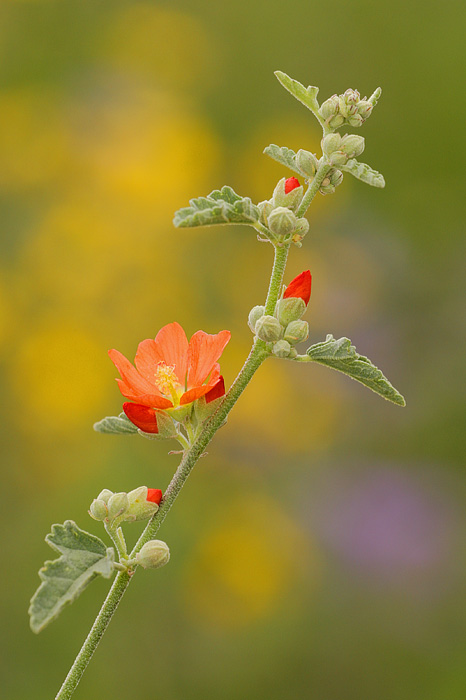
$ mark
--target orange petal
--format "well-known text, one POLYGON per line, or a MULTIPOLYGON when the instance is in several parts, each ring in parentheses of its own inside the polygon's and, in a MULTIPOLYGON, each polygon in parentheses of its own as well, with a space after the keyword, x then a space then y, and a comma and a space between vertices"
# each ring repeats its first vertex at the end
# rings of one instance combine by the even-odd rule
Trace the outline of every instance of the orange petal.
POLYGON ((158 433, 157 416, 156 411, 144 405, 143 405, 128 402, 123 404, 123 409, 129 420, 141 430, 148 433, 158 433))
POLYGON ((120 391, 125 398, 129 398, 147 406, 159 409, 164 409, 173 407, 173 403, 169 400, 159 394, 143 394, 134 391, 122 380, 117 379, 120 391))
POLYGON ((179 323, 173 322, 163 327, 158 333, 155 340, 160 350, 163 359, 167 365, 175 367, 175 372, 182 386, 185 386, 186 378, 188 350, 188 341, 185 332, 179 323))
POLYGON ((127 358, 118 351, 112 348, 108 353, 112 361, 118 370, 124 382, 129 388, 137 393, 145 394, 150 393, 157 393, 157 389, 152 385, 143 377, 139 373, 127 358))
POLYGON ((135 358, 135 364, 138 371, 145 379, 151 383, 154 388, 156 367, 159 362, 164 361, 164 357, 158 343, 153 339, 147 339, 139 343, 135 358))
POLYGON ((216 362, 207 383, 189 390, 183 394, 180 400, 180 405, 185 405, 209 393, 221 379, 220 370, 220 365, 216 362))
POLYGON ((214 365, 220 357, 231 336, 230 331, 225 330, 213 335, 208 334, 203 331, 196 332, 192 337, 189 344, 188 357, 188 389, 201 386, 212 370, 214 365))

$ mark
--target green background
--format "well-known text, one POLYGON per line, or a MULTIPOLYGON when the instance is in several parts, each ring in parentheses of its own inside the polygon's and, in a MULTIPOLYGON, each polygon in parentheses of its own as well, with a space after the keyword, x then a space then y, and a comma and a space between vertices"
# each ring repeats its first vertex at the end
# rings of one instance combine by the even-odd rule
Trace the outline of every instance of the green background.
POLYGON ((308 312, 312 342, 346 335, 383 370, 408 401, 405 410, 393 406, 348 379, 321 367, 268 362, 260 371, 191 478, 160 534, 172 548, 171 564, 158 572, 139 572, 76 693, 76 698, 131 697, 183 700, 222 698, 356 700, 463 700, 466 690, 464 399, 464 113, 464 7, 462 2, 268 2, 116 2, 88 0, 4 0, 0 6, 0 338, 2 469, 2 699, 49 700, 56 693, 104 597, 109 582, 97 581, 38 638, 28 630, 27 603, 38 583, 37 570, 52 553, 42 541, 51 524, 70 518, 98 535, 100 527, 86 515, 90 501, 103 488, 126 491, 143 484, 164 490, 177 463, 164 443, 94 434, 92 422, 120 410, 122 401, 106 351, 113 346, 133 359, 138 342, 175 319, 188 331, 231 329, 232 339, 221 361, 228 385, 242 365, 252 338, 245 321, 250 308, 264 300, 273 251, 245 227, 174 231, 171 221, 174 210, 226 183, 257 201, 268 198, 277 180, 288 173, 260 152, 270 143, 318 151, 320 136, 312 116, 280 87, 272 72, 279 68, 305 84, 319 85, 322 100, 351 86, 368 95, 381 84, 383 97, 361 132, 366 138, 365 160, 386 176, 386 190, 371 189, 347 176, 334 196, 317 197, 309 215, 311 229, 301 250, 292 249, 286 280, 310 267, 314 288, 308 312))

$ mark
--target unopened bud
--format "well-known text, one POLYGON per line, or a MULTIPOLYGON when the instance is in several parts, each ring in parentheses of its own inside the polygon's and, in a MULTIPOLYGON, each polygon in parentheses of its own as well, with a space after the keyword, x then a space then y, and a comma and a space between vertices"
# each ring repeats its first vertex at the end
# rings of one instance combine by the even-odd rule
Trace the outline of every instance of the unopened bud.
POLYGON ((343 180, 343 173, 335 168, 332 168, 324 179, 321 186, 320 191, 323 194, 330 194, 335 192, 335 188, 340 185, 343 180))
POLYGON ((274 316, 268 315, 264 315, 256 322, 255 329, 256 335, 262 340, 266 342, 274 342, 280 339, 283 333, 283 329, 278 320, 274 316))
POLYGON ((120 492, 112 495, 109 500, 107 505, 108 511, 108 517, 109 521, 112 521, 124 514, 129 505, 128 496, 125 492, 120 492))
POLYGON ((324 119, 326 120, 334 116, 338 113, 339 109, 339 97, 335 94, 322 103, 320 107, 319 112, 324 119))
POLYGON ((330 161, 333 166, 338 166, 345 165, 349 158, 348 154, 342 151, 343 150, 339 150, 333 152, 330 157, 330 161))
POLYGON ((307 233, 309 230, 309 224, 308 220, 304 217, 297 219, 297 225, 294 233, 302 239, 307 233))
POLYGON ((113 495, 114 492, 108 489, 103 489, 97 497, 98 500, 102 500, 106 503, 108 503, 109 498, 113 495))
POLYGON ((281 298, 277 303, 276 310, 276 315, 281 325, 287 327, 290 322, 301 318, 306 309, 306 305, 303 299, 298 297, 281 298))
POLYGON ((345 120, 344 116, 340 114, 336 115, 330 119, 329 123, 329 127, 330 127, 334 129, 338 128, 343 125, 343 124, 345 120))
POLYGON ((99 499, 95 499, 91 504, 89 510, 89 515, 94 519, 98 521, 104 521, 107 517, 108 514, 107 507, 104 501, 99 499))
MULTIPOLYGON (((299 206, 303 197, 303 187, 301 186, 296 178, 290 178, 288 179, 282 178, 277 184, 274 190, 272 200, 274 208, 287 208, 295 211, 299 206), (291 180, 298 184, 289 189, 287 184, 291 180)), ((272 211, 268 217, 269 228, 271 225, 270 216, 272 215, 272 211)))
POLYGON ((141 566, 145 569, 151 568, 156 569, 161 567, 168 563, 170 556, 170 552, 168 546, 165 542, 158 540, 151 540, 143 545, 140 551, 136 555, 137 564, 141 566))
POLYGON ((249 313, 248 320, 248 325, 252 332, 255 333, 255 327, 258 320, 264 315, 265 311, 265 306, 258 305, 258 306, 253 307, 249 313))
POLYGON ((271 212, 268 218, 268 225, 270 230, 276 235, 282 237, 286 237, 294 231, 297 221, 295 214, 290 209, 280 206, 271 212))
POLYGON ((364 122, 364 120, 362 116, 358 114, 353 114, 355 115, 349 116, 347 122, 348 120, 349 125, 353 127, 361 127, 364 122))
POLYGON ((294 345, 307 339, 309 335, 309 325, 306 321, 302 320, 297 320, 292 322, 286 327, 284 339, 290 343, 290 345, 294 345))
POLYGON ((318 161, 315 155, 308 151, 301 149, 296 153, 296 164, 301 173, 305 176, 310 178, 314 176, 318 167, 318 161))
POLYGON ((131 491, 127 495, 129 504, 124 514, 124 521, 139 521, 149 519, 158 509, 162 496, 162 492, 157 489, 149 489, 145 486, 141 486, 131 491))
POLYGON ((288 356, 289 359, 293 359, 297 357, 298 353, 296 349, 297 348, 292 347, 288 356))
POLYGON ((358 107, 358 114, 365 120, 371 115, 373 108, 373 104, 366 100, 364 100, 359 102, 358 107))
MULTIPOLYGON (((365 141, 364 137, 354 134, 347 134, 342 138, 341 145, 341 150, 350 157, 353 158, 358 156, 364 151, 365 145, 365 141)), ((339 165, 336 162, 335 165, 339 165)))
POLYGON ((288 357, 289 353, 290 353, 291 347, 290 343, 285 340, 280 340, 273 344, 272 352, 276 357, 280 358, 284 358, 288 357))
POLYGON ((332 133, 325 136, 322 140, 321 144, 323 153, 328 156, 332 154, 335 151, 340 150, 341 138, 340 133, 332 133))
POLYGON ((260 213, 260 222, 267 226, 268 222, 268 218, 269 214, 273 211, 273 204, 268 200, 259 203, 258 206, 260 213))

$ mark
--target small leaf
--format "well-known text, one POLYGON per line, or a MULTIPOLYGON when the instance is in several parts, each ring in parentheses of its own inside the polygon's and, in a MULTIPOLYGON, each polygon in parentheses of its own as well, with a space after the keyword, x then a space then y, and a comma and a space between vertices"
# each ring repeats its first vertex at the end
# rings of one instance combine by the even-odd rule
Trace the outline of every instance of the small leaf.
POLYGON ((291 78, 286 74, 280 71, 275 71, 275 75, 284 88, 290 92, 293 96, 313 112, 317 111, 319 107, 317 101, 317 97, 319 90, 316 86, 309 86, 306 88, 299 82, 291 78))
POLYGON ((251 198, 238 196, 231 187, 225 186, 220 190, 215 190, 206 197, 201 197, 190 200, 190 206, 177 211, 174 218, 174 226, 179 227, 188 227, 205 226, 219 224, 247 224, 252 225, 259 220, 260 213, 258 207, 252 203, 251 198))
POLYGON ((72 603, 96 576, 101 575, 105 578, 110 578, 114 572, 114 548, 107 548, 104 542, 97 537, 80 529, 73 521, 67 520, 63 525, 59 524, 52 525, 52 532, 46 536, 45 540, 53 549, 61 554, 59 558, 52 561, 46 561, 39 573, 42 582, 31 600, 29 611, 30 617, 30 625, 33 632, 38 633, 57 617, 66 605, 72 603))
POLYGON ((297 166, 296 161, 296 154, 293 150, 286 147, 280 147, 274 144, 271 144, 262 151, 276 161, 295 172, 302 177, 308 177, 305 173, 301 172, 297 166))
POLYGON ((118 416, 108 416, 97 422, 93 426, 94 430, 101 433, 114 434, 133 434, 138 432, 138 428, 130 421, 124 413, 122 413, 118 416))
POLYGON ((311 346, 307 351, 307 355, 311 360, 327 366, 344 373, 367 387, 384 398, 400 406, 405 406, 405 399, 391 384, 377 367, 367 358, 359 354, 348 338, 341 338, 337 340, 331 335, 327 335, 326 341, 311 346))
POLYGON ((380 188, 386 187, 384 178, 380 173, 373 169, 367 164, 359 162, 355 159, 349 159, 345 165, 339 166, 340 169, 349 173, 358 179, 372 186, 380 188))

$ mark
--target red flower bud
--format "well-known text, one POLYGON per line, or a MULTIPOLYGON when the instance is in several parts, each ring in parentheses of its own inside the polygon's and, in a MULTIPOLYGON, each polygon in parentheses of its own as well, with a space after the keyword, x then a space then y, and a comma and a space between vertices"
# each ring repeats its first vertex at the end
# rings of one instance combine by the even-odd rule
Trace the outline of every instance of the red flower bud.
POLYGON ((285 194, 287 194, 296 188, 300 187, 300 184, 296 177, 291 177, 287 179, 286 179, 284 188, 285 194))
POLYGON ((144 405, 126 402, 123 405, 124 412, 129 420, 141 430, 147 433, 151 433, 155 434, 159 432, 157 421, 157 413, 154 409, 144 405))
POLYGON ((307 306, 309 302, 311 293, 311 286, 312 278, 309 270, 303 272, 293 279, 287 287, 282 298, 288 298, 292 297, 297 298, 301 298, 307 306))
POLYGON ((156 503, 157 505, 160 504, 163 495, 161 490, 159 489, 148 488, 147 491, 147 496, 146 500, 150 502, 156 503))

